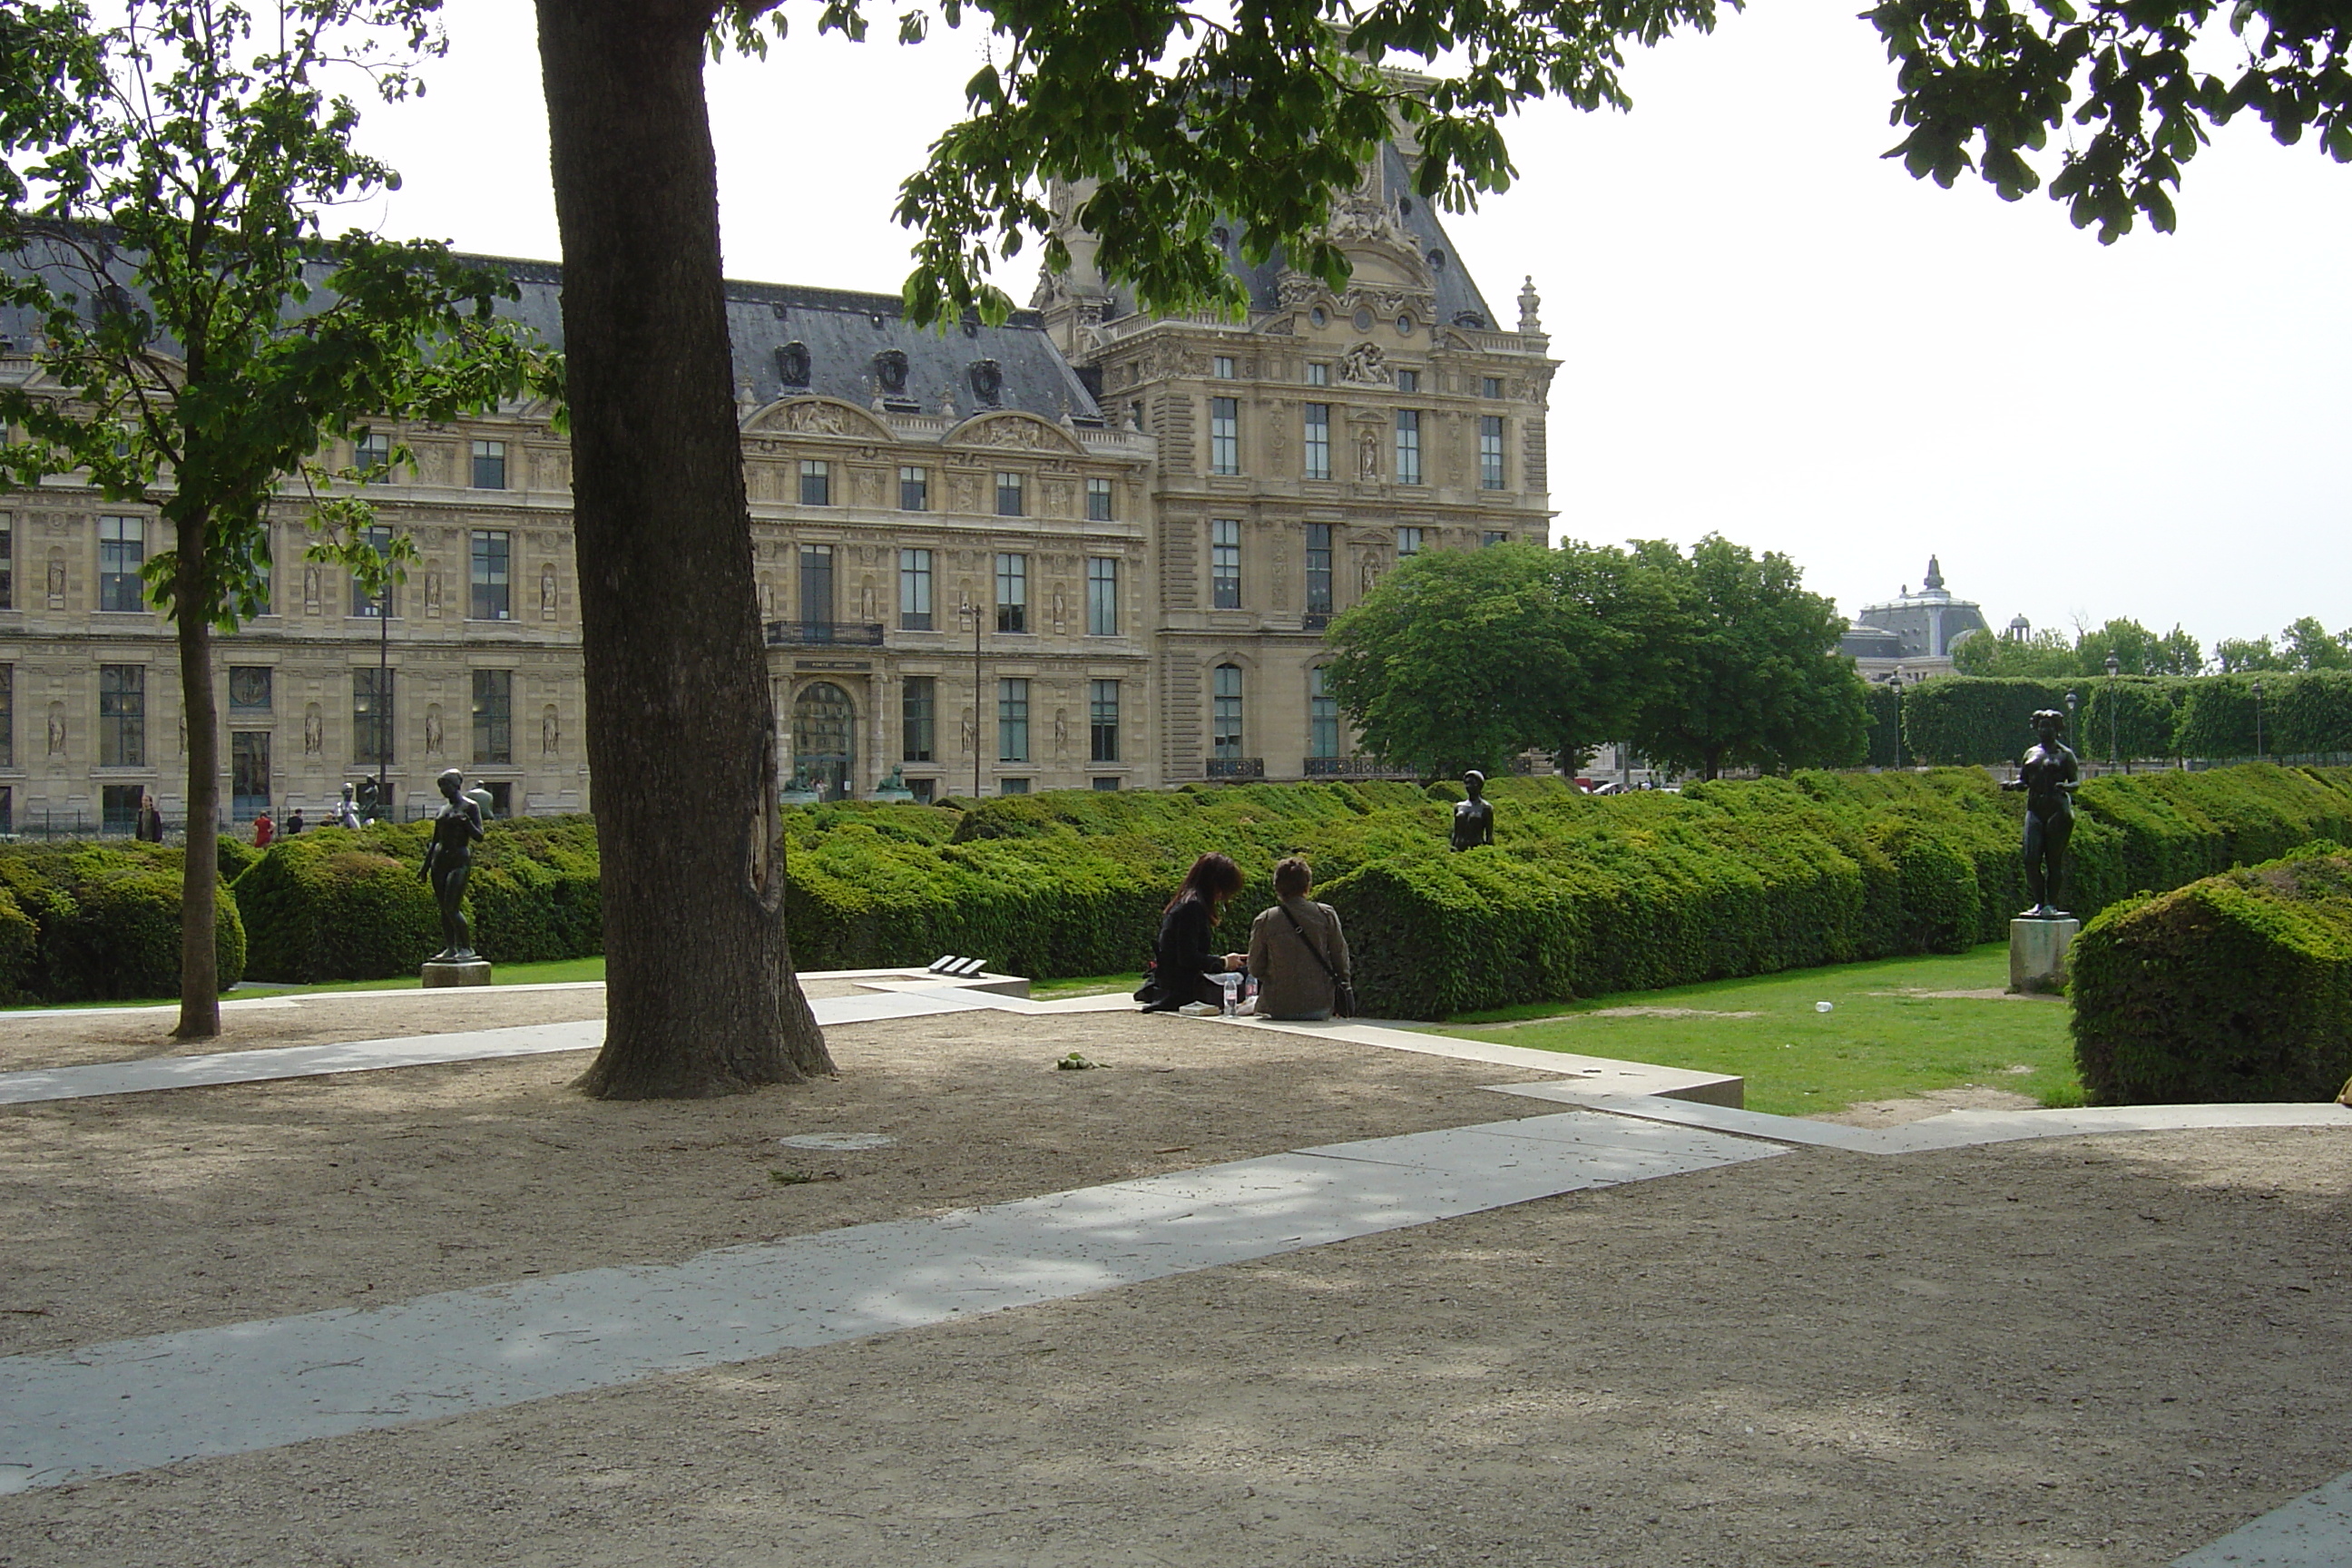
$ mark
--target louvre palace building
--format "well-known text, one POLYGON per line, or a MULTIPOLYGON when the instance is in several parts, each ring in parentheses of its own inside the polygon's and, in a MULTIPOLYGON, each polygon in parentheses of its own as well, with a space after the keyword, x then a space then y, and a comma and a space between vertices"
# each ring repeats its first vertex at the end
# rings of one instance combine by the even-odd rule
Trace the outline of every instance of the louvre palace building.
MULTIPOLYGON (((1406 554, 1549 537, 1544 407, 1553 369, 1531 282, 1500 322, 1391 148, 1331 219, 1354 270, 1339 292, 1277 264, 1236 268, 1251 296, 1246 320, 1141 315, 1094 269, 1087 237, 1067 230, 1074 261, 1004 325, 916 329, 892 296, 730 281, 728 299, 756 576, 783 752, 803 785, 830 800, 902 784, 919 799, 1066 788, 1157 788, 1197 781, 1356 776, 1366 770, 1321 679, 1324 628, 1406 554)), ((290 492, 274 530, 268 612, 218 641, 226 800, 236 820, 302 807, 314 821, 344 784, 385 772, 400 816, 438 807, 434 775, 458 765, 509 815, 590 810, 567 447, 541 406, 520 404, 458 423, 377 429, 371 447, 405 447, 415 460, 369 489, 382 525, 414 538, 423 562, 379 605, 336 569, 304 563, 304 503, 290 492)), ((185 743, 172 628, 141 596, 141 565, 168 542, 153 510, 111 503, 68 479, 0 496, 0 824, 20 833, 126 828, 143 793, 176 823, 184 801, 185 743)), ((503 261, 523 293, 513 312, 560 347, 560 268, 503 261)), ((0 320, 0 380, 35 381, 34 321, 0 320)), ((1053 193, 1064 223, 1083 195, 1053 193)))

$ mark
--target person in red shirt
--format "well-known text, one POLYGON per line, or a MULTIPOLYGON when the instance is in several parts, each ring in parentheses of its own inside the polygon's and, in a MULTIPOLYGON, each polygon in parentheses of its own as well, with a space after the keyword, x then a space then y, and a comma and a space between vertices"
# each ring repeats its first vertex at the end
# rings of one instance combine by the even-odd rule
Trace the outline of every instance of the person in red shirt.
POLYGON ((254 844, 256 847, 266 847, 272 842, 275 833, 273 821, 265 808, 254 820, 254 844))

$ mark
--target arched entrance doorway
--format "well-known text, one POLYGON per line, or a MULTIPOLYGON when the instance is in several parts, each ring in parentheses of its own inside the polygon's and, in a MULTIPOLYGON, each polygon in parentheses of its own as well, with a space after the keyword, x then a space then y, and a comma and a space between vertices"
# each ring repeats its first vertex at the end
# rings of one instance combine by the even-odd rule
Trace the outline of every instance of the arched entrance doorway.
POLYGON ((825 801, 847 798, 852 792, 856 773, 856 711, 846 692, 830 682, 814 682, 801 691, 793 708, 793 753, 795 769, 825 801))

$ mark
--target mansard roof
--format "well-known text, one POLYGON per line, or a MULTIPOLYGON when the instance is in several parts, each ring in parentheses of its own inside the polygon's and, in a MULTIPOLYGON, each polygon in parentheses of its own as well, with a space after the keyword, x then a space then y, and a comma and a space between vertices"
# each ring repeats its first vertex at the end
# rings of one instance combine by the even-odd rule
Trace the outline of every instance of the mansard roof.
MULTIPOLYGON (((878 397, 896 412, 971 415, 999 408, 1089 421, 1101 417, 1094 399, 1052 342, 1036 313, 1020 310, 999 327, 969 321, 940 331, 908 322, 898 297, 730 279, 724 284, 737 399, 760 406, 787 396, 821 395, 870 407, 878 397)), ((537 260, 464 254, 461 260, 502 270, 519 285, 520 300, 499 304, 499 314, 527 323, 551 349, 562 347, 560 264, 537 260)), ((27 247, 32 265, 57 275, 60 285, 87 292, 70 275, 65 252, 55 241, 34 240, 27 247)), ((21 349, 39 335, 40 319, 31 311, 0 307, 0 334, 21 349)), ((138 292, 126 262, 120 281, 134 297, 138 292)), ((314 280, 322 285, 330 268, 321 263, 314 280)), ((26 252, 7 263, 23 268, 26 252)))

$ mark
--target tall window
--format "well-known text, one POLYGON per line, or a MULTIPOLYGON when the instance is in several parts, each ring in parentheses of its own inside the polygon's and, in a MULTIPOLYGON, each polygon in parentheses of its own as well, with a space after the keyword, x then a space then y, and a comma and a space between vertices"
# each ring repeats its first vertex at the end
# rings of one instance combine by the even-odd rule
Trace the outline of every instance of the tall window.
POLYGON ((936 677, 905 677, 902 685, 902 762, 929 763, 935 760, 936 731, 936 677))
POLYGON ((1028 557, 1024 554, 999 552, 995 559, 995 587, 996 629, 1002 633, 1024 633, 1029 630, 1026 623, 1028 557))
POLYGON ((10 514, 0 513, 0 609, 14 608, 13 580, 13 528, 10 514))
POLYGON ((1310 754, 1318 758, 1339 757, 1340 745, 1338 703, 1328 692, 1325 668, 1317 666, 1309 671, 1310 754))
POLYGON ((1219 379, 1231 380, 1235 378, 1235 362, 1232 356, 1213 356, 1213 372, 1214 378, 1219 379))
POLYGON ((1498 416, 1482 416, 1480 421, 1479 449, 1480 487, 1485 489, 1501 489, 1505 487, 1504 469, 1504 419, 1498 416))
POLYGON ((355 440, 353 450, 353 467, 364 476, 363 483, 390 483, 391 442, 388 435, 372 431, 355 440))
POLYGON ((831 504, 829 463, 823 460, 801 459, 799 463, 800 503, 804 506, 826 506, 831 504))
POLYGON ((799 550, 800 610, 805 641, 830 641, 835 616, 834 549, 830 544, 803 544, 799 550))
POLYGON ((268 731, 238 731, 230 733, 231 808, 233 820, 249 822, 268 807, 271 795, 270 735, 268 731))
POLYGON ((471 443, 472 489, 501 491, 507 488, 507 466, 506 445, 503 441, 476 440, 471 443))
POLYGON ((1490 546, 1506 542, 1509 536, 1507 531, 1487 531, 1482 533, 1482 546, 1490 546))
POLYGON ((1330 453, 1330 406, 1327 404, 1308 404, 1304 405, 1303 477, 1307 479, 1327 480, 1331 478, 1330 453))
MULTIPOLYGON (((0 665, 0 767, 15 766, 14 746, 13 665, 0 665)), ((0 832, 8 831, 5 826, 0 826, 0 832)))
POLYGON ((1500 399, 1504 395, 1503 384, 1500 377, 1482 377, 1481 387, 1481 395, 1488 399, 1500 399))
POLYGON ((1238 444, 1238 399, 1226 397, 1211 398, 1211 472, 1220 475, 1236 475, 1240 473, 1238 444))
POLYGON ((472 673, 473 762, 478 764, 510 765, 513 761, 512 691, 513 671, 506 669, 476 669, 472 673))
POLYGON ((1026 763, 1030 760, 1029 737, 1029 681, 1024 679, 1005 679, 999 681, 999 762, 1026 763))
POLYGON ((510 618, 509 563, 510 534, 506 531, 471 531, 469 618, 486 620, 506 620, 510 618))
POLYGON ((1399 368, 1395 373, 1395 384, 1402 393, 1417 393, 1420 389, 1420 373, 1417 369, 1399 368))
POLYGON ((1238 667, 1228 664, 1217 666, 1213 672, 1212 726, 1213 752, 1216 759, 1239 758, 1244 754, 1242 672, 1238 667))
POLYGON ((1329 384, 1329 366, 1328 363, 1310 362, 1307 366, 1307 384, 1311 386, 1326 386, 1329 384))
POLYGON ((390 765, 394 761, 394 742, 395 671, 365 667, 352 670, 354 759, 361 763, 390 765))
POLYGON ((909 630, 929 630, 933 628, 932 591, 932 552, 927 549, 902 549, 899 552, 899 596, 900 627, 909 630))
MULTIPOLYGON (((366 593, 359 577, 354 575, 352 580, 352 616, 373 618, 388 615, 392 590, 388 582, 382 595, 373 596, 366 593)), ((388 525, 374 525, 366 530, 365 542, 381 558, 389 554, 393 532, 388 525)))
POLYGON ((996 476, 996 515, 1007 517, 1025 517, 1025 495, 1024 476, 1017 472, 998 472, 996 476))
POLYGON ((928 468, 919 466, 901 466, 898 471, 899 510, 909 511, 924 511, 929 510, 928 468))
POLYGON ((1421 424, 1419 412, 1415 410, 1397 410, 1395 416, 1395 479, 1398 484, 1415 485, 1422 483, 1421 460, 1421 424))
POLYGON ((1332 524, 1310 523, 1306 526, 1305 583, 1305 607, 1307 614, 1328 616, 1333 612, 1333 573, 1332 524))
POLYGON ((144 666, 135 665, 100 665, 100 762, 102 766, 145 766, 144 666))
POLYGON ((1114 521, 1112 480, 1103 478, 1089 478, 1087 482, 1087 520, 1094 521, 1114 521))
POLYGON ((1241 524, 1238 520, 1213 519, 1211 553, 1213 608, 1241 608, 1241 524))
POLYGON ((1087 635, 1095 637, 1114 637, 1119 635, 1118 563, 1115 558, 1093 557, 1087 560, 1087 635))
POLYGON ((1396 551, 1400 560, 1421 553, 1423 546, 1423 529, 1420 527, 1399 527, 1396 531, 1396 551))
POLYGON ((1119 760, 1119 681, 1113 679, 1091 681, 1089 700, 1090 759, 1095 763, 1116 763, 1119 760))
POLYGON ((269 714, 273 709, 273 668, 264 667, 231 667, 228 672, 228 707, 232 719, 269 714))
POLYGON ((100 516, 99 520, 100 562, 100 610, 134 612, 142 609, 141 573, 144 561, 144 519, 129 516, 100 516))

